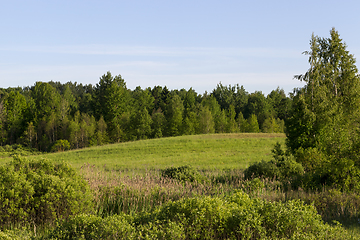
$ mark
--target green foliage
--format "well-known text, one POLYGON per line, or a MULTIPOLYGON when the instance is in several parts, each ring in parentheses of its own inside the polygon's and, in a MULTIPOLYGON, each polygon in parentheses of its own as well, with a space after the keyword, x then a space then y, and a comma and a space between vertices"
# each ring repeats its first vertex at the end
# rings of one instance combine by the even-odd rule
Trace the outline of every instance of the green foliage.
POLYGON ((244 185, 244 189, 245 189, 249 192, 257 192, 262 190, 265 186, 264 182, 259 179, 260 178, 255 178, 245 182, 244 185))
MULTIPOLYGON (((108 72, 99 78, 99 82, 95 86, 78 84, 69 82, 65 84, 51 81, 47 83, 37 82, 33 87, 0 89, 0 145, 19 143, 30 147, 34 147, 41 151, 51 151, 51 147, 58 140, 67 140, 73 150, 90 146, 152 138, 185 135, 216 133, 259 132, 260 128, 263 132, 279 132, 278 128, 268 124, 263 128, 264 119, 272 118, 277 119, 280 115, 272 107, 281 107, 281 101, 290 100, 278 89, 272 92, 271 97, 267 98, 260 92, 249 95, 242 86, 224 86, 220 83, 210 95, 206 93, 202 95, 196 93, 193 89, 169 90, 165 87, 155 86, 153 89, 149 88, 143 89, 139 86, 133 90, 127 89, 126 84, 121 75, 115 76, 108 72), (243 119, 243 113, 246 117, 247 121, 243 119), (255 118, 258 123, 253 122, 255 118)), ((275 122, 282 129, 278 121, 275 122)))
POLYGON ((197 133, 203 134, 214 133, 215 131, 215 125, 212 113, 211 112, 207 106, 203 107, 200 107, 200 111, 198 117, 199 120, 197 121, 199 122, 198 129, 197 133))
POLYGON ((246 179, 257 178, 264 178, 275 179, 279 178, 281 174, 279 169, 273 161, 264 161, 264 160, 260 162, 257 162, 249 166, 244 172, 245 177, 246 179))
POLYGON ((244 172, 246 179, 255 178, 266 178, 284 181, 282 182, 290 181, 293 187, 299 187, 300 182, 298 182, 304 173, 304 169, 302 165, 295 160, 290 153, 283 150, 280 143, 276 143, 272 151, 273 155, 273 160, 267 161, 263 161, 253 164, 247 168, 244 172))
POLYGON ((126 87, 126 84, 124 80, 120 75, 113 77, 109 71, 105 74, 101 77, 99 83, 95 86, 94 102, 96 113, 98 120, 102 115, 108 126, 108 130, 109 136, 113 142, 117 142, 121 141, 124 136, 122 134, 124 126, 121 123, 121 118, 124 113, 128 110, 129 106, 129 93, 126 87))
POLYGON ((266 119, 265 120, 262 127, 262 132, 273 133, 279 133, 284 132, 284 121, 279 119, 276 119, 272 117, 266 119))
POLYGON ((8 134, 8 138, 7 138, 10 144, 14 144, 18 138, 20 138, 21 135, 25 128, 26 114, 27 105, 25 97, 18 92, 12 91, 11 91, 6 99, 5 98, 4 105, 4 111, 6 112, 5 117, 6 118, 5 125, 5 129, 7 130, 8 134))
POLYGON ((51 233, 43 239, 84 239, 88 240, 93 239, 134 239, 135 233, 135 229, 129 222, 128 218, 123 215, 116 215, 105 218, 102 218, 94 215, 80 214, 64 222, 60 225, 51 233))
POLYGON ((0 156, 2 157, 17 156, 21 156, 38 155, 42 153, 37 150, 38 149, 27 147, 25 147, 19 144, 13 144, 15 145, 10 145, 0 146, 0 156))
POLYGON ((19 237, 18 238, 17 234, 11 231, 8 231, 4 232, 0 231, 0 240, 17 240, 24 239, 19 237))
POLYGON ((257 118, 255 114, 251 114, 251 115, 247 120, 248 123, 247 126, 246 132, 250 132, 257 133, 260 131, 259 128, 259 126, 257 118))
POLYGON ((206 197, 184 199, 174 202, 169 202, 152 213, 140 215, 139 217, 135 217, 136 226, 147 225, 151 222, 160 225, 168 223, 177 223, 184 232, 186 239, 284 239, 301 238, 308 239, 312 238, 321 239, 343 239, 345 233, 341 228, 337 227, 333 228, 323 223, 320 217, 313 206, 306 205, 299 201, 290 201, 286 203, 276 202, 268 202, 249 198, 247 194, 241 192, 237 192, 226 199, 206 197))
POLYGON ((167 112, 166 110, 167 115, 165 116, 167 120, 167 130, 166 132, 168 136, 177 136, 181 135, 182 126, 183 118, 183 111, 184 109, 183 102, 179 96, 175 94, 171 96, 170 101, 167 107, 167 112))
POLYGON ((201 182, 205 180, 205 178, 195 169, 189 166, 182 166, 178 167, 173 167, 167 168, 161 171, 161 175, 166 178, 169 178, 181 181, 196 182, 201 182))
POLYGON ((116 215, 104 218, 91 215, 79 215, 62 223, 45 238, 47 239, 112 239, 116 238, 129 239, 347 239, 351 237, 339 226, 332 227, 323 223, 315 208, 300 201, 292 200, 285 203, 277 202, 269 202, 257 199, 252 199, 246 194, 242 192, 237 192, 225 199, 214 197, 200 197, 184 199, 173 202, 169 202, 151 212, 139 214, 132 217, 125 215, 116 215))
POLYGON ((311 147, 315 147, 330 156, 334 156, 337 158, 344 158, 357 159, 357 137, 359 125, 360 93, 360 81, 357 68, 355 64, 355 58, 346 49, 346 44, 342 42, 337 31, 333 28, 330 32, 330 38, 321 38, 313 35, 310 44, 310 51, 305 52, 309 57, 310 68, 305 74, 296 76, 296 78, 305 82, 304 88, 294 93, 293 102, 293 106, 289 118, 286 122, 287 136, 287 145, 293 152, 300 147, 304 149, 311 147))
POLYGON ((89 211, 91 208, 92 197, 86 182, 77 175, 74 170, 64 163, 56 164, 44 159, 34 161, 30 161, 19 157, 15 157, 12 161, 4 166, 0 166, 0 212, 1 210, 0 221, 1 225, 7 225, 23 223, 34 223, 39 224, 50 223, 61 218, 66 218, 77 213, 89 211))
POLYGON ((57 140, 53 145, 51 148, 51 152, 60 152, 68 150, 71 148, 70 143, 66 140, 57 140))

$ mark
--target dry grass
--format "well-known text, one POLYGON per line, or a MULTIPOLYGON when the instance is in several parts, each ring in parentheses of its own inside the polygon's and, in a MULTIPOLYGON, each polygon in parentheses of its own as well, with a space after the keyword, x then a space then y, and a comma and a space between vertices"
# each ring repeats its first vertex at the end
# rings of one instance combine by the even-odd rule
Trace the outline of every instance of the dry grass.
POLYGON ((280 182, 269 179, 260 181, 254 180, 244 180, 242 170, 198 170, 203 175, 209 180, 201 183, 180 182, 172 179, 162 178, 159 170, 153 169, 143 172, 132 169, 128 170, 109 171, 87 164, 81 168, 81 172, 88 182, 95 193, 96 210, 98 214, 104 216, 122 213, 133 214, 141 212, 148 212, 169 201, 174 201, 184 198, 198 196, 212 196, 225 197, 240 189, 246 192, 251 196, 270 201, 281 201, 285 202, 291 199, 298 199, 302 200, 308 204, 313 204, 325 222, 332 223, 334 219, 340 222, 355 234, 360 234, 360 230, 358 221, 360 208, 360 196, 352 193, 343 193, 333 189, 325 189, 320 192, 306 192, 301 189, 296 190, 284 191, 280 182))

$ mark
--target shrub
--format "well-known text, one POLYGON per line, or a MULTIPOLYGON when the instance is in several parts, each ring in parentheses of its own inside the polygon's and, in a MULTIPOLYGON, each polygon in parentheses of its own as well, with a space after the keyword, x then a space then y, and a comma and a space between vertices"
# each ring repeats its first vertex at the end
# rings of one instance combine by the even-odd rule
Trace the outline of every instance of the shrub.
POLYGON ((37 155, 41 153, 37 150, 38 149, 23 146, 19 144, 13 144, 15 145, 10 145, 0 146, 0 156, 6 157, 13 156, 22 156, 37 155))
POLYGON ((164 229, 166 224, 171 223, 176 224, 178 229, 182 229, 185 235, 185 239, 345 239, 349 238, 348 233, 340 227, 332 227, 324 223, 313 206, 305 204, 298 200, 289 201, 285 203, 279 202, 269 202, 257 199, 251 199, 246 193, 239 191, 224 199, 216 197, 199 197, 184 199, 178 201, 166 203, 157 210, 151 213, 144 213, 134 218, 136 229, 144 229, 145 226, 152 226, 156 225, 158 229, 164 229))
POLYGON ((256 192, 260 191, 265 188, 265 185, 263 181, 262 181, 258 178, 254 178, 249 181, 245 181, 244 184, 244 188, 249 192, 256 192))
POLYGON ((205 177, 200 174, 197 170, 189 166, 182 166, 178 167, 173 167, 167 168, 161 171, 162 178, 163 177, 174 179, 181 181, 196 182, 201 182, 205 181, 205 177))
POLYGON ((50 151, 53 152, 57 152, 69 150, 71 148, 70 143, 66 140, 58 140, 52 145, 54 146, 52 146, 50 151))
POLYGON ((280 177, 280 170, 273 161, 266 161, 262 160, 261 162, 258 162, 251 165, 246 169, 245 168, 244 175, 245 179, 259 178, 263 178, 276 179, 280 177))
POLYGON ((26 158, 14 157, 12 161, 4 166, 0 166, 0 221, 1 225, 9 225, 25 223, 33 223, 37 224, 50 223, 59 218, 65 218, 77 213, 89 211, 92 206, 92 195, 87 184, 68 164, 62 163, 55 164, 45 159, 28 161, 26 158))
POLYGON ((273 160, 267 161, 263 161, 255 163, 249 166, 244 172, 245 179, 258 178, 266 178, 270 179, 279 180, 283 182, 283 183, 290 182, 293 188, 298 188, 301 184, 301 179, 304 173, 304 169, 300 163, 296 162, 292 155, 288 152, 286 152, 281 149, 281 144, 277 143, 272 151, 273 155, 273 160))
POLYGON ((59 239, 57 240, 66 239, 133 239, 135 232, 135 228, 130 224, 132 219, 123 215, 118 215, 110 216, 106 218, 102 218, 94 215, 80 214, 71 219, 63 222, 53 231, 49 235, 44 237, 44 239, 59 239))

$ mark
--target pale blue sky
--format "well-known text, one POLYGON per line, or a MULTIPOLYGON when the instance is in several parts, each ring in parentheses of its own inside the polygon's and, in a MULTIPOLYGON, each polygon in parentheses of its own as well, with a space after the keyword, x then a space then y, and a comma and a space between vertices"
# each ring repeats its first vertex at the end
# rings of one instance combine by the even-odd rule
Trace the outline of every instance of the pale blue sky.
POLYGON ((348 50, 357 57, 360 53, 359 13, 360 1, 307 1, 272 1, 258 0, 249 1, 215 0, 149 1, 141 0, 113 1, 109 0, 95 1, 89 0, 1 1, 0 14, 0 87, 32 86, 37 81, 59 81, 63 83, 70 81, 86 84, 96 84, 101 76, 109 70, 114 75, 121 74, 130 89, 140 86, 144 88, 159 85, 166 86, 170 89, 192 88, 201 94, 206 91, 211 92, 219 82, 228 85, 241 84, 248 92, 262 91, 266 94, 278 86, 289 92, 295 87, 302 86, 300 82, 292 79, 295 74, 303 73, 308 69, 307 57, 300 53, 309 49, 309 41, 312 33, 327 38, 331 28, 335 27, 348 46, 348 50))

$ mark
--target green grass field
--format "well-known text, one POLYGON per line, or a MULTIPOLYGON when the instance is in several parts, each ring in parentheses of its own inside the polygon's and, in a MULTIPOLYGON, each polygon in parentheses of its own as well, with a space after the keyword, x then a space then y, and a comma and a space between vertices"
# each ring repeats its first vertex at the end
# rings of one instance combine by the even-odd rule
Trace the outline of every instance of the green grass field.
POLYGON ((206 169, 244 169, 254 162, 271 159, 271 150, 276 142, 285 143, 285 134, 245 133, 239 133, 237 134, 218 134, 185 136, 166 138, 146 140, 114 144, 64 152, 44 154, 37 156, 29 156, 29 159, 43 157, 57 161, 64 161, 69 163, 74 167, 78 169, 85 164, 93 165, 111 170, 126 169, 134 169, 165 168, 171 166, 189 165, 197 168, 206 169))

